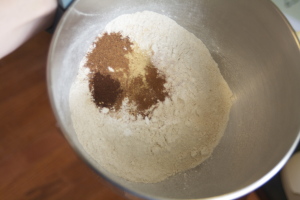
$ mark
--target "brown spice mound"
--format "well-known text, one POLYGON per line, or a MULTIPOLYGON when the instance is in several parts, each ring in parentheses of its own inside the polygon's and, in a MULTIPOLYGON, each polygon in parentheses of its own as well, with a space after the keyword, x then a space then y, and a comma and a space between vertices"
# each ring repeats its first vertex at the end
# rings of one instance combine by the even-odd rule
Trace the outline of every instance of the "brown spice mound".
POLYGON ((149 109, 154 105, 156 105, 159 101, 163 102, 168 95, 168 92, 165 90, 164 85, 166 81, 164 76, 159 74, 157 68, 156 68, 152 65, 148 66, 146 66, 146 81, 144 82, 141 76, 134 78, 126 91, 128 94, 130 102, 132 101, 136 103, 137 107, 137 112, 134 113, 139 114, 140 114, 145 117, 149 115, 154 110, 147 110, 149 109))
POLYGON ((116 80, 112 79, 110 75, 108 75, 104 76, 98 72, 93 74, 93 76, 90 80, 90 90, 94 99, 94 103, 99 107, 103 107, 112 108, 115 104, 117 102, 117 98, 119 97, 122 92, 121 88, 120 87, 120 83, 116 80))
POLYGON ((108 108, 112 111, 118 111, 120 108, 124 99, 128 98, 130 104, 136 105, 136 110, 130 110, 129 112, 135 116, 140 115, 144 118, 147 116, 151 118, 151 114, 155 108, 155 105, 160 101, 164 101, 169 95, 164 86, 166 82, 165 76, 149 61, 146 66, 141 66, 145 71, 145 75, 132 76, 130 69, 130 61, 126 55, 133 53, 132 44, 128 37, 124 37, 119 33, 113 33, 109 34, 105 33, 102 37, 98 38, 96 42, 94 42, 95 48, 87 56, 87 60, 86 67, 89 67, 92 73, 89 82, 89 87, 93 97, 93 100, 97 107, 103 108, 104 107, 108 108))
POLYGON ((99 72, 102 74, 109 74, 115 79, 119 77, 126 76, 129 72, 129 60, 124 56, 128 53, 132 52, 131 46, 132 44, 127 36, 125 39, 120 33, 113 33, 109 34, 105 33, 102 37, 98 38, 94 43, 95 47, 92 52, 88 53, 86 66, 89 67, 92 72, 99 72), (108 67, 111 67, 116 71, 113 73, 110 72, 108 67))

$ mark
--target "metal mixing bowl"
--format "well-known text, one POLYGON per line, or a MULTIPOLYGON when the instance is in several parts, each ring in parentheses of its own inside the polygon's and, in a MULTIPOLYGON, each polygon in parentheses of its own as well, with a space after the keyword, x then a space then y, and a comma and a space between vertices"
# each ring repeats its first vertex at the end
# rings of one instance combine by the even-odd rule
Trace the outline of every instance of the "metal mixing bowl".
POLYGON ((257 188, 278 172, 288 159, 299 140, 300 118, 300 61, 299 42, 291 27, 277 8, 269 0, 191 0, 187 1, 179 0, 112 0, 108 1, 90 0, 79 0, 72 5, 61 21, 54 35, 50 50, 48 62, 48 85, 51 102, 57 119, 64 134, 77 153, 97 172, 108 180, 123 189, 145 198, 154 199, 202 199, 206 198, 225 199, 231 199, 239 197, 257 188), (70 87, 75 78, 81 60, 92 42, 108 22, 120 15, 148 10, 163 14, 173 19, 180 25, 193 33, 205 43, 219 66, 221 72, 234 94, 234 101, 227 129, 221 141, 210 158, 198 167, 170 178, 160 183, 152 184, 145 184, 128 182, 109 173, 96 164, 86 153, 78 141, 71 120, 68 100, 70 87))

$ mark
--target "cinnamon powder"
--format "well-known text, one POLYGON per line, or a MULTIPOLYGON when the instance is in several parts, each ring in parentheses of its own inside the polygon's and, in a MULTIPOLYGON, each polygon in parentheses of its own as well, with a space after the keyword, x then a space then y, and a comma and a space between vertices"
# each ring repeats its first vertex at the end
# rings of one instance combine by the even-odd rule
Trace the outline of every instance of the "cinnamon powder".
POLYGON ((132 48, 134 45, 128 37, 124 37, 119 33, 105 33, 94 42, 94 48, 87 56, 86 66, 92 71, 89 82, 89 87, 92 94, 93 100, 97 107, 102 108, 106 107, 113 111, 118 111, 121 107, 123 100, 127 97, 130 104, 135 105, 136 109, 128 111, 134 116, 141 115, 143 118, 150 117, 157 103, 165 100, 165 98, 169 96, 164 86, 166 82, 165 76, 153 65, 147 55, 137 48, 132 48))
POLYGON ((132 44, 127 36, 125 39, 120 33, 113 33, 109 34, 105 33, 103 36, 98 38, 94 43, 94 49, 87 56, 87 61, 86 65, 89 67, 92 72, 99 72, 102 74, 111 74, 113 78, 116 79, 125 75, 129 74, 129 60, 125 56, 127 53, 132 52, 131 46, 132 44), (110 72, 108 66, 115 70, 114 75, 110 72))

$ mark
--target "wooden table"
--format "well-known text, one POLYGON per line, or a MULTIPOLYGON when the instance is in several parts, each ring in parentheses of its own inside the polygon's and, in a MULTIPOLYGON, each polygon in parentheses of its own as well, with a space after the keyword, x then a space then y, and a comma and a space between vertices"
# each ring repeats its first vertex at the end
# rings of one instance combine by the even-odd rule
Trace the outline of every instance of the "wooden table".
MULTIPOLYGON (((3 59, 0 60, 0 200, 38 200, 42 199, 85 200, 95 199, 104 200, 125 200, 125 198, 113 191, 108 184, 95 174, 78 158, 62 135, 58 128, 48 100, 46 84, 46 60, 51 37, 48 33, 43 32, 33 38, 16 51, 3 59)), ((260 200, 255 192, 241 199, 248 200, 260 200)))

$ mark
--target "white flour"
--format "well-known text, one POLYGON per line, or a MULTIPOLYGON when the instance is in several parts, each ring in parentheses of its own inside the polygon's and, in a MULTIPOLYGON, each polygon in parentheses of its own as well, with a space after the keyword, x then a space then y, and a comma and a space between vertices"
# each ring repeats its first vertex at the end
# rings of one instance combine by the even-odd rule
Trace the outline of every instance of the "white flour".
POLYGON ((86 151, 102 166, 110 172, 131 181, 138 182, 152 183, 161 181, 172 175, 194 167, 198 165, 210 156, 223 134, 226 127, 231 106, 231 99, 232 93, 205 45, 192 34, 167 17, 153 12, 144 11, 144 12, 121 16, 110 22, 106 27, 104 33, 120 32, 123 36, 127 36, 142 49, 149 53, 152 63, 165 74, 167 82, 164 87, 169 90, 170 97, 163 102, 159 102, 157 107, 154 111, 151 119, 141 117, 136 120, 132 120, 132 116, 126 111, 126 107, 118 111, 121 118, 112 117, 104 107, 100 112, 93 102, 89 88, 88 77, 89 69, 84 67, 85 59, 81 63, 76 81, 73 83, 70 93, 70 105, 73 123, 79 140, 86 151))

